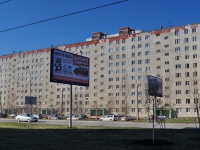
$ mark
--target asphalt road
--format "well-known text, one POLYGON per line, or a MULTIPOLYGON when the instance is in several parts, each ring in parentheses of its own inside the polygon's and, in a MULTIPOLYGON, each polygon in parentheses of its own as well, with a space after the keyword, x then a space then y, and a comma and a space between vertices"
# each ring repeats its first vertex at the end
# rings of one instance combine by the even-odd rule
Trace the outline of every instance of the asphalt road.
MULTIPOLYGON (((72 123, 72 127, 75 126, 96 126, 113 127, 126 127, 143 128, 152 128, 152 123, 143 123, 131 122, 113 121, 86 121, 78 120, 74 121, 73 119, 72 123)), ((194 123, 166 123, 165 126, 165 128, 170 129, 194 129, 198 127, 198 125, 194 123)), ((31 123, 38 124, 42 124, 59 125, 64 125, 69 126, 69 120, 40 120, 37 122, 33 122, 31 123)), ((14 119, 8 119, 0 118, 0 122, 16 122, 16 120, 14 119)), ((164 127, 164 123, 163 125, 156 124, 155 122, 155 128, 159 128, 164 127)))

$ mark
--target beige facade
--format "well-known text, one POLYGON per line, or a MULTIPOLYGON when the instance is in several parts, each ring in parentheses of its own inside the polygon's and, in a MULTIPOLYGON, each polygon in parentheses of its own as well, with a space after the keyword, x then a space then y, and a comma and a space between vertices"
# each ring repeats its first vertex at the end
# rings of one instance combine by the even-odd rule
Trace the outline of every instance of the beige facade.
MULTIPOLYGON (((152 98, 146 94, 146 75, 150 75, 159 77, 163 79, 163 98, 157 97, 157 107, 165 114, 170 112, 166 110, 173 110, 172 117, 196 117, 196 112, 194 100, 198 99, 199 81, 200 76, 198 71, 200 54, 199 52, 200 42, 200 31, 199 24, 192 24, 183 26, 155 30, 146 32, 142 30, 134 30, 130 28, 120 28, 118 34, 108 35, 98 32, 92 34, 92 38, 88 39, 84 42, 56 47, 69 52, 80 54, 90 58, 90 87, 85 87, 73 86, 73 113, 84 113, 89 115, 90 109, 103 108, 107 109, 109 113, 120 114, 125 114, 137 116, 137 108, 139 112, 139 117, 145 117, 152 113, 152 98)), ((31 89, 31 96, 37 97, 37 105, 33 105, 33 113, 55 113, 69 113, 70 86, 66 85, 49 82, 50 76, 50 48, 32 51, 12 54, 0 57, 1 70, 0 74, 1 82, 0 88, 1 94, 2 111, 10 113, 14 110, 18 113, 30 111, 25 104, 25 96, 30 96, 31 89)))

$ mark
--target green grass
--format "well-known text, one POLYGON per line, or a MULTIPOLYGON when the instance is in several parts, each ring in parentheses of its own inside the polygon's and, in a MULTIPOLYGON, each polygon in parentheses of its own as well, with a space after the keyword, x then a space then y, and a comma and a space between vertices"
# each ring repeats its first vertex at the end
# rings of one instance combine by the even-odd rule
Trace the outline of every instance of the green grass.
POLYGON ((103 127, 93 127, 73 126, 73 129, 69 129, 67 126, 51 125, 42 125, 31 123, 0 123, 0 149, 3 150, 67 150, 129 150, 137 149, 146 150, 158 150, 156 149, 163 150, 178 150, 176 149, 185 150, 193 149, 195 150, 200 149, 200 130, 180 130, 158 129, 155 130, 155 140, 170 140, 173 144, 167 146, 165 145, 154 145, 136 144, 136 140, 152 139, 152 129, 119 128, 103 127))

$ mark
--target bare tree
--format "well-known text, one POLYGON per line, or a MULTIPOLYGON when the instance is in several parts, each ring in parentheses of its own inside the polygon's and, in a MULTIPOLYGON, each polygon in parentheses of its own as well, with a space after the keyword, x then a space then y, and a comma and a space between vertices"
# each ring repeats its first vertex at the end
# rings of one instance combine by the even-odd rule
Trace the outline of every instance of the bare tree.
POLYGON ((16 101, 15 100, 17 99, 16 92, 17 91, 13 90, 10 88, 7 92, 7 102, 6 106, 8 111, 8 113, 12 113, 16 107, 16 101))
POLYGON ((188 91, 190 95, 190 98, 194 100, 194 109, 196 112, 197 119, 199 126, 200 129, 200 122, 199 107, 200 107, 199 102, 199 92, 200 88, 198 84, 198 81, 200 81, 198 77, 197 70, 196 69, 192 71, 194 72, 190 71, 190 73, 192 73, 190 76, 190 87, 189 85, 190 89, 188 91))
POLYGON ((131 90, 129 79, 128 81, 128 77, 129 77, 127 73, 122 76, 121 86, 120 90, 121 88, 122 102, 121 106, 122 112, 122 114, 123 112, 126 117, 129 113, 130 109, 129 99, 130 95, 130 88, 131 90))
POLYGON ((106 105, 108 110, 108 113, 111 114, 112 114, 115 107, 115 105, 114 98, 112 97, 108 100, 108 104, 106 105))

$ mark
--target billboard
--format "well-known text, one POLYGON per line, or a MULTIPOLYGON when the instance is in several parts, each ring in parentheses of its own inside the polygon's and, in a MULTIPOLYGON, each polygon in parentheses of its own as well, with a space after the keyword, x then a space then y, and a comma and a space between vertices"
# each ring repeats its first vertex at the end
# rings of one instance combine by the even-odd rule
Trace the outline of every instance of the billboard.
POLYGON ((50 82, 54 82, 68 84, 84 86, 89 86, 89 58, 82 56, 74 54, 64 51, 56 49, 51 49, 51 57, 50 76, 50 82))
POLYGON ((25 102, 26 106, 28 104, 36 105, 36 97, 25 96, 25 102))
POLYGON ((162 83, 162 79, 160 78, 148 75, 147 76, 147 86, 148 94, 151 96, 155 96, 162 97, 163 93, 162 83))

